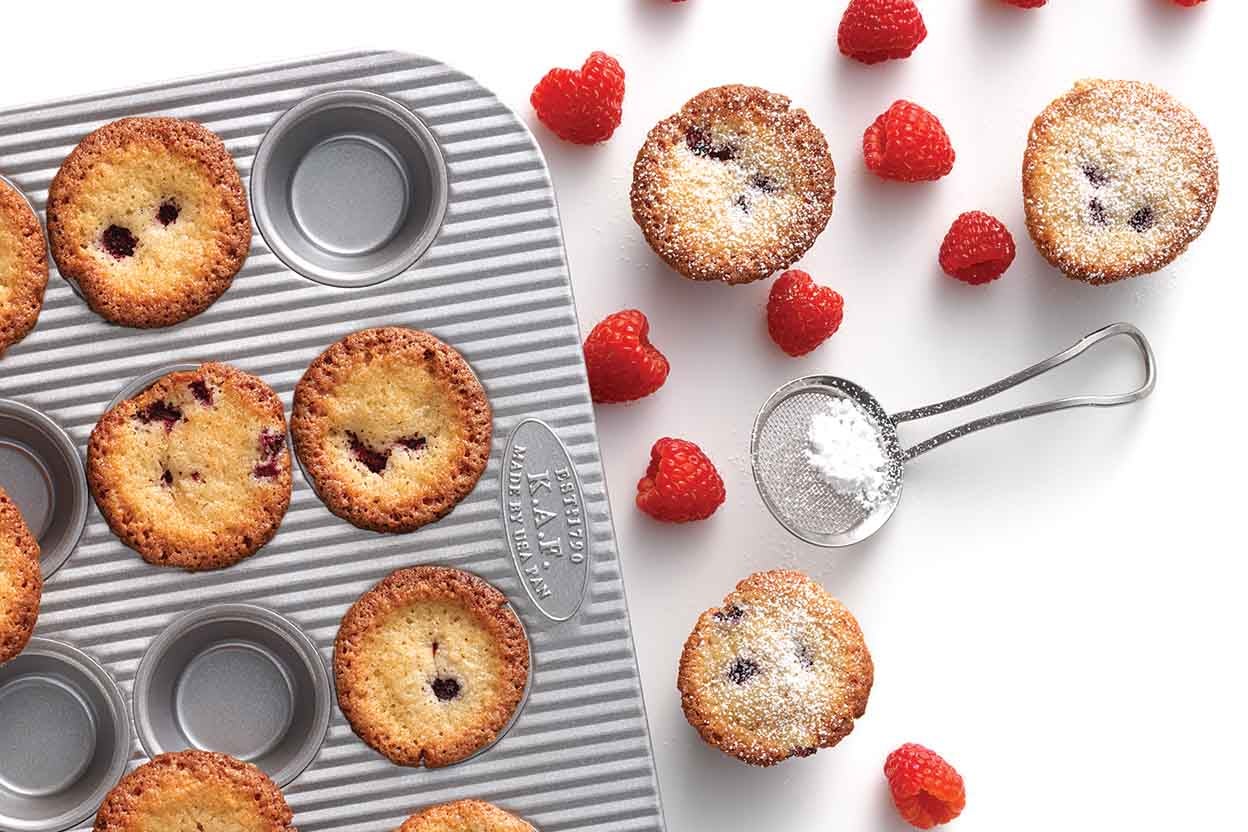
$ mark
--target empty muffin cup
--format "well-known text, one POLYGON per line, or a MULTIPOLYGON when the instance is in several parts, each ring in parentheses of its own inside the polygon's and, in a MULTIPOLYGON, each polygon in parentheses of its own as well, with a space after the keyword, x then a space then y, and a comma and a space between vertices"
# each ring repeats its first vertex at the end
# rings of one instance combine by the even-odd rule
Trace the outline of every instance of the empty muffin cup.
POLYGON ((125 771, 132 750, 130 724, 122 694, 109 674, 88 656, 70 645, 35 637, 20 655, 0 667, 0 828, 9 832, 57 832, 74 826, 91 816, 125 771))
POLYGON ((75 443, 60 426, 43 413, 19 402, 0 399, 0 484, 16 504, 40 546, 42 573, 46 580, 63 565, 77 546, 86 522, 88 507, 87 485, 82 460, 75 443))
POLYGON ((356 287, 372 285, 394 277, 410 267, 433 242, 445 216, 448 188, 446 166, 438 145, 428 127, 405 105, 379 94, 358 90, 340 90, 320 94, 298 104, 278 119, 261 142, 252 168, 250 184, 255 222, 270 249, 292 270, 313 280, 333 286, 356 287))
POLYGON ((313 761, 326 736, 331 713, 331 687, 328 672, 312 640, 294 623, 270 610, 246 604, 223 604, 200 609, 178 618, 155 638, 140 661, 133 688, 135 726, 142 746, 149 756, 192 748, 225 753, 259 766, 281 787, 291 782, 313 761))

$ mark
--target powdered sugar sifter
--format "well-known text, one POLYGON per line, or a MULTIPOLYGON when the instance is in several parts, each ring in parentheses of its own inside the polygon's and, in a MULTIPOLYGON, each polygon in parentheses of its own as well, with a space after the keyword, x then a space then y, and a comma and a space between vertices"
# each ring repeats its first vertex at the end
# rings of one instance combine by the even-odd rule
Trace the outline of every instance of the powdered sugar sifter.
POLYGON ((1029 417, 1077 407, 1112 407, 1131 403, 1149 396, 1156 383, 1155 359, 1146 337, 1132 324, 1115 323, 1094 331, 1067 349, 1006 378, 954 399, 890 415, 868 391, 845 379, 827 375, 806 376, 783 385, 764 404, 755 420, 751 438, 751 458, 754 478, 765 505, 788 531, 807 542, 826 547, 846 546, 865 539, 882 527, 892 514, 900 498, 905 464, 921 454, 975 431, 1029 417), (976 419, 906 448, 900 444, 897 425, 959 409, 985 400, 1068 362, 1104 340, 1120 335, 1130 338, 1140 350, 1146 375, 1141 385, 1128 393, 1104 396, 1071 396, 1010 410, 976 419), (884 486, 872 500, 863 500, 859 494, 834 488, 817 475, 807 460, 807 434, 814 416, 827 408, 829 398, 847 398, 858 405, 874 426, 885 458, 884 486))

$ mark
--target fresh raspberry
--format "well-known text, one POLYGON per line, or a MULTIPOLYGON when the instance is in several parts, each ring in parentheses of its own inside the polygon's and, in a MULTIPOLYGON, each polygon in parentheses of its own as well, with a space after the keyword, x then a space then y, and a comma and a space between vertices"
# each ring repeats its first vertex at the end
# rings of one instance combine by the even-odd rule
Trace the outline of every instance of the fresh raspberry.
POLYGON ((843 318, 843 299, 838 293, 828 287, 815 284, 806 272, 794 269, 784 272, 772 286, 767 306, 768 331, 775 343, 791 356, 800 356, 811 352, 838 330, 843 318))
POLYGON ((954 165, 955 155, 948 136, 940 122, 932 113, 909 101, 898 100, 866 130, 863 140, 864 157, 868 168, 882 178, 911 182, 936 180, 948 174, 954 165))
POLYGON ((992 216, 981 211, 971 211, 962 214, 956 218, 941 245, 939 259, 942 269, 950 276, 972 285, 987 283, 1000 277, 1011 265, 1016 252, 1014 239, 1005 225, 992 216))
POLYGON ((639 482, 636 503, 639 509, 656 519, 667 522, 685 522, 704 519, 712 515, 725 498, 724 483, 713 464, 694 443, 681 439, 663 438, 654 443, 651 453, 651 460, 645 475, 639 482))
POLYGON ((540 120, 560 138, 577 144, 591 144, 606 141, 620 124, 624 91, 624 71, 616 60, 603 52, 594 51, 579 70, 557 68, 550 70, 535 87, 531 95, 531 102, 540 120))
POLYGON ((922 17, 913 0, 851 0, 841 20, 838 31, 838 45, 843 54, 867 64, 908 57, 924 39, 927 33, 922 17))
POLYGON ((963 780, 953 767, 933 751, 915 743, 907 743, 892 752, 886 759, 884 772, 889 784, 893 800, 900 814, 908 823, 920 829, 929 829, 936 825, 947 823, 957 817, 965 807, 965 792, 963 780))
POLYGON ((1193 7, 1205 1, 1206 0, 1174 0, 1175 3, 1181 6, 1188 7, 1193 7))
POLYGON ((669 363, 663 354, 648 341, 649 323, 644 313, 631 309, 612 314, 595 326, 585 341, 584 352, 592 398, 594 402, 607 403, 632 401, 650 395, 663 385, 669 372, 669 363))
POLYGON ((1003 0, 1007 3, 1022 8, 1037 8, 1045 5, 1048 0, 1003 0))

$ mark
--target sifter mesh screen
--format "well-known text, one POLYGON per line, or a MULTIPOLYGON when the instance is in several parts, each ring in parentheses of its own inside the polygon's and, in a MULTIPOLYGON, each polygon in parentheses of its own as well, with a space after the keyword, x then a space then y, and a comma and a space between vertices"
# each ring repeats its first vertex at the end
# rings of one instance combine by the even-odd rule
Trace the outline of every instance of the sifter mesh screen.
POLYGON ((873 531, 887 519, 900 495, 902 466, 901 452, 893 425, 876 401, 855 385, 835 377, 819 377, 785 395, 783 391, 764 407, 755 426, 753 441, 753 462, 755 478, 765 502, 776 517, 798 536, 817 542, 839 545, 860 539, 873 531), (821 479, 807 461, 808 436, 813 415, 827 409, 829 398, 849 397, 862 406, 879 430, 886 455, 891 460, 883 499, 870 510, 857 496, 839 492, 821 479))

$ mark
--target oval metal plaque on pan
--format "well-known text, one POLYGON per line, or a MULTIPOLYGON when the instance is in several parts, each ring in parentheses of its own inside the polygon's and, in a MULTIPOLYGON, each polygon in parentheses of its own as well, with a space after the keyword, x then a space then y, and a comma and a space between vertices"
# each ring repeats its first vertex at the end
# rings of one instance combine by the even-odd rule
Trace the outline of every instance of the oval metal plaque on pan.
POLYGON ((588 580, 589 533, 581 484, 567 449, 548 425, 536 419, 525 419, 514 429, 506 445, 502 468, 501 506, 508 545, 521 581, 529 597, 542 614, 554 621, 566 621, 574 616, 583 602, 588 580))

